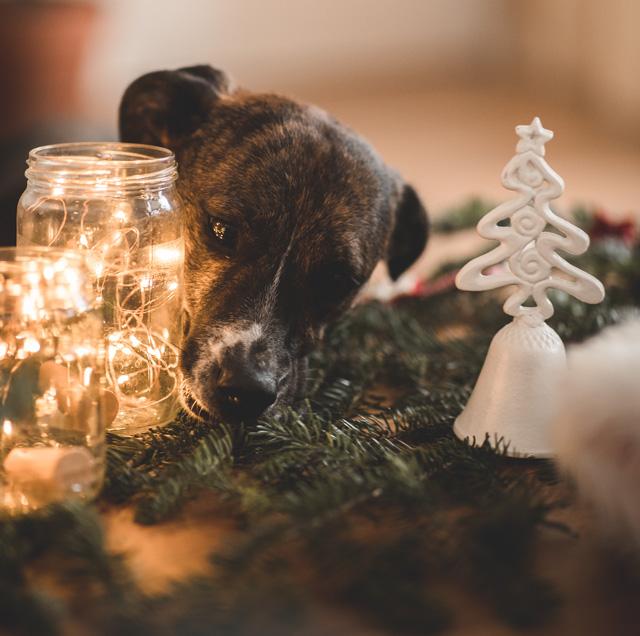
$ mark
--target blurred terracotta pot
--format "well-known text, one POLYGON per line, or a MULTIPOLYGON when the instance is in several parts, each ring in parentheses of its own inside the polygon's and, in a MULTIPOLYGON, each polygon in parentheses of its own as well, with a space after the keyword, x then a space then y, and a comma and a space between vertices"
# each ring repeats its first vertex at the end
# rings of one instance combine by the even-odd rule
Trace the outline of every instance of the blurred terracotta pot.
POLYGON ((39 1, 12 0, 0 3, 0 111, 0 137, 16 133, 34 124, 72 116, 78 109, 78 78, 96 12, 95 6, 88 2, 39 1))

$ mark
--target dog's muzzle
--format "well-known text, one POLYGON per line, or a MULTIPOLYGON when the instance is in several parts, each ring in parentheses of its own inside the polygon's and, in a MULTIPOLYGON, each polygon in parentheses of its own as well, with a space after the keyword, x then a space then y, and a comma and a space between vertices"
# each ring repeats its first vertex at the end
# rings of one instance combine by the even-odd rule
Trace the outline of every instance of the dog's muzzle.
POLYGON ((233 348, 222 358, 219 374, 214 384, 213 395, 221 415, 232 420, 254 420, 264 412, 277 399, 277 382, 274 375, 257 367, 254 360, 250 360, 244 351, 238 348, 233 348))

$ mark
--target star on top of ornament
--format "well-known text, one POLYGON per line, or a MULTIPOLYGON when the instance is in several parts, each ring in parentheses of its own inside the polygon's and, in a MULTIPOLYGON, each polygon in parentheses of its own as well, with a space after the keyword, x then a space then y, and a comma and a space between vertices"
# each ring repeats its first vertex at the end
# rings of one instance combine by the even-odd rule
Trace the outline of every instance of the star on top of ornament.
POLYGON ((545 153, 544 144, 553 138, 554 134, 551 130, 545 129, 542 125, 539 117, 534 117, 532 121, 529 125, 519 125, 515 128, 517 135, 521 138, 516 147, 517 153, 522 153, 530 150, 542 157, 545 153))

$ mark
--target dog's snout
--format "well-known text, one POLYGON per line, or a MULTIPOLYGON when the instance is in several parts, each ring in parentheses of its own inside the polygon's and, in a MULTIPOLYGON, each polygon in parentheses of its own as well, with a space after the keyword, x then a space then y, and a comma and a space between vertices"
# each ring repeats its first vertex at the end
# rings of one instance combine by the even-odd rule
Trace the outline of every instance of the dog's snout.
POLYGON ((277 395, 277 389, 276 380, 269 374, 261 372, 245 358, 234 358, 226 360, 217 382, 216 395, 219 406, 224 415, 239 420, 256 418, 275 402, 277 395))

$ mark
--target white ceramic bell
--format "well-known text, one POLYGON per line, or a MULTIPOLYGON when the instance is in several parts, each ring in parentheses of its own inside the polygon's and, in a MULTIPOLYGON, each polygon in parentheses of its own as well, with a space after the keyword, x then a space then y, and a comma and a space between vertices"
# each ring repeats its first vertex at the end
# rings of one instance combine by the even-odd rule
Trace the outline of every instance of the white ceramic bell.
POLYGON ((548 288, 559 289, 587 303, 599 303, 604 297, 604 288, 598 280, 567 262, 556 250, 576 255, 586 252, 589 244, 588 235, 550 209, 549 202, 563 193, 564 183, 544 159, 544 145, 554 134, 543 128, 537 116, 529 126, 516 126, 519 139, 515 155, 506 166, 502 175, 503 186, 519 194, 486 214, 476 226, 481 237, 500 241, 497 247, 467 263, 456 276, 456 284, 460 290, 480 291, 509 286, 514 287, 504 304, 504 311, 513 317, 513 321, 501 329, 494 337, 478 380, 466 407, 455 423, 454 431, 459 438, 481 445, 487 436, 493 446, 506 449, 508 455, 523 457, 551 457, 550 427, 558 397, 558 391, 566 366, 564 345, 556 332, 543 321, 553 315, 553 306, 547 295, 548 288), (544 231, 549 226, 555 231, 544 231))

